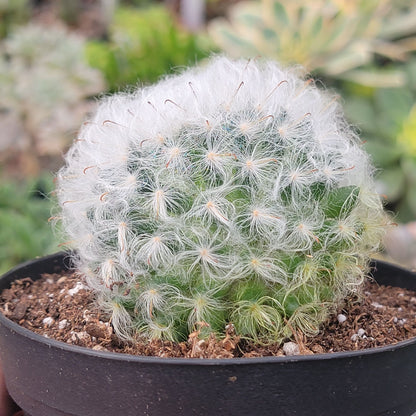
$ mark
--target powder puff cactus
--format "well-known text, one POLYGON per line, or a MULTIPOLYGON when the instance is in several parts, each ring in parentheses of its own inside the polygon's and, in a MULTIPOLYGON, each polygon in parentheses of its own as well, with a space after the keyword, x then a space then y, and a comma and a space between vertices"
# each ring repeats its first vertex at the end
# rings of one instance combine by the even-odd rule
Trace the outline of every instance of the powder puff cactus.
POLYGON ((371 165, 357 138, 345 121, 335 100, 298 76, 294 70, 281 69, 275 62, 233 61, 218 56, 205 67, 190 70, 129 94, 118 94, 103 100, 94 116, 84 126, 66 158, 66 165, 58 174, 58 190, 63 226, 76 252, 76 262, 104 309, 110 313, 116 333, 125 340, 141 337, 183 340, 198 326, 221 335, 231 323, 240 336, 262 343, 278 342, 300 331, 307 336, 316 334, 322 322, 346 296, 360 287, 368 267, 369 256, 378 246, 387 222, 379 196, 375 193, 371 165))

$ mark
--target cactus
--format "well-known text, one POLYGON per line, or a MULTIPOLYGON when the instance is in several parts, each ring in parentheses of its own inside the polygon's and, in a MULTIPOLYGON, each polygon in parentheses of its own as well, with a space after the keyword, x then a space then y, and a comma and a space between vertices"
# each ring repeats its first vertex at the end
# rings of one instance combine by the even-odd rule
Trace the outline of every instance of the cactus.
POLYGON ((356 136, 346 123, 335 100, 317 88, 310 80, 304 81, 295 70, 283 69, 275 62, 235 61, 217 56, 205 67, 190 70, 129 94, 118 94, 104 100, 66 156, 66 165, 59 171, 57 189, 62 224, 74 248, 76 265, 96 294, 101 307, 110 314, 116 332, 123 340, 137 337, 183 340, 197 327, 204 336, 210 333, 223 334, 227 325, 232 325, 241 337, 261 343, 278 342, 299 332, 309 336, 316 334, 321 323, 348 294, 358 291, 367 270, 369 256, 378 246, 388 221, 379 197, 373 190, 372 167, 356 136))

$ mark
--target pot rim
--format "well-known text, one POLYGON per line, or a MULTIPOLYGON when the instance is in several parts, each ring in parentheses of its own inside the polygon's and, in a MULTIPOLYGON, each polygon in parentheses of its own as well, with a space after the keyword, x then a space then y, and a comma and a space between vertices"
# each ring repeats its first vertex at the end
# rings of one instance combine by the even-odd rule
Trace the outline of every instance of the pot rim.
MULTIPOLYGON (((154 363, 172 365, 203 365, 203 366, 264 364, 270 363, 301 362, 321 360, 344 359, 348 359, 375 354, 392 353, 397 350, 405 349, 416 344, 416 337, 381 347, 376 347, 352 351, 346 351, 306 355, 286 356, 249 357, 227 358, 209 358, 203 359, 199 358, 167 357, 143 356, 107 351, 94 350, 90 348, 70 344, 40 335, 21 326, 9 319, 0 312, 0 324, 12 331, 35 342, 44 344, 51 348, 60 349, 69 352, 86 355, 95 356, 101 359, 116 360, 129 362, 154 363)), ((13 274, 15 270, 21 269, 29 266, 36 260, 46 260, 49 258, 55 258, 59 253, 54 254, 30 260, 20 264, 5 273, 0 279, 7 275, 9 276, 13 274)), ((409 270, 397 265, 376 259, 377 264, 384 264, 402 271, 410 272, 409 270)))

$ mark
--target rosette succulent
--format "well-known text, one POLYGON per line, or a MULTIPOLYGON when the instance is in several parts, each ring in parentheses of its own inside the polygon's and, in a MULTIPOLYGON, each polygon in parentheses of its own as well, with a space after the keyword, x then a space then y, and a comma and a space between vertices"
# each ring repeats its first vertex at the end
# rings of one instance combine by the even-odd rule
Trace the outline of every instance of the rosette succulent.
POLYGON ((348 294, 358 290, 368 268, 369 256, 378 246, 388 221, 374 187, 371 164, 358 139, 345 121, 336 100, 291 69, 283 69, 272 61, 247 61, 216 57, 203 67, 191 69, 146 88, 105 98, 94 115, 84 126, 66 157, 66 166, 58 173, 58 191, 63 227, 75 251, 76 263, 104 310, 108 312, 117 335, 126 339, 140 337, 182 340, 197 328, 202 328, 201 334, 224 334, 226 326, 232 325, 241 337, 263 343, 278 342, 297 333, 309 336, 317 333, 320 324, 348 294))
POLYGON ((307 70, 327 79, 348 80, 362 85, 374 87, 396 87, 406 85, 406 68, 398 63, 407 61, 415 51, 416 15, 416 3, 412 0, 397 1, 393 0, 316 0, 307 2, 302 0, 251 0, 238 2, 229 8, 227 18, 219 17, 209 22, 208 29, 210 36, 223 51, 233 56, 242 57, 262 56, 276 59, 285 64, 302 64, 307 70), (382 56, 382 65, 377 64, 382 56), (387 65, 394 61, 396 66, 387 65))

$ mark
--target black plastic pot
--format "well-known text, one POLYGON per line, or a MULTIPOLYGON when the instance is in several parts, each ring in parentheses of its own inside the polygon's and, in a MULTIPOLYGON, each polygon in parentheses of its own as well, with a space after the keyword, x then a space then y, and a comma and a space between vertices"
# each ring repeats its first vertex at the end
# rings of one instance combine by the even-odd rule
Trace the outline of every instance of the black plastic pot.
MULTIPOLYGON (((391 346, 360 351, 306 356, 200 360, 196 359, 170 359, 134 356, 96 351, 51 340, 31 332, 0 316, 0 355, 9 393, 29 416, 56 416, 60 415, 97 416, 141 415, 160 416, 194 415, 237 416, 376 416, 386 415, 409 416, 416 411, 416 338, 391 346)), ((8 287, 13 280, 29 276, 35 279, 43 273, 52 273, 63 269, 68 263, 62 253, 23 264, 0 278, 0 290, 8 287)), ((385 263, 376 263, 374 277, 381 283, 416 289, 416 274, 385 263)))

